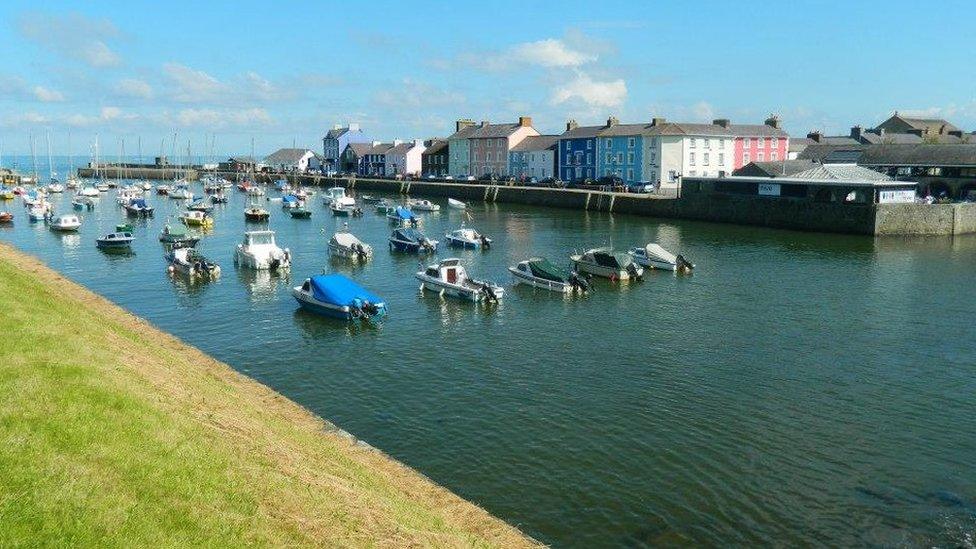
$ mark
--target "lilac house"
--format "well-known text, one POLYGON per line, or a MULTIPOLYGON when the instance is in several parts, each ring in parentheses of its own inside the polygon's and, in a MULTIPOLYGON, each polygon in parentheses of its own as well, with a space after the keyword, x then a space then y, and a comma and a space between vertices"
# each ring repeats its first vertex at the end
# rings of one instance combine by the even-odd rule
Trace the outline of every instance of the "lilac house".
POLYGON ((323 137, 323 152, 322 169, 327 173, 333 173, 340 170, 341 166, 340 161, 340 155, 345 151, 347 146, 352 143, 369 143, 372 141, 360 128, 358 124, 350 124, 347 126, 336 125, 323 137))

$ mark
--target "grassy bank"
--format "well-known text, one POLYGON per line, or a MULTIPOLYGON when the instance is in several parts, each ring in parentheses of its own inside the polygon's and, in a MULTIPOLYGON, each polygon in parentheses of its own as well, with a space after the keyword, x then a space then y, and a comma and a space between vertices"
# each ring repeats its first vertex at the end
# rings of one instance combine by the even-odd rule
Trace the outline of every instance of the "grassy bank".
POLYGON ((93 546, 291 544, 327 546, 525 546, 533 543, 517 530, 376 451, 359 445, 299 406, 63 278, 32 259, 0 243, 0 546, 40 544, 93 546))

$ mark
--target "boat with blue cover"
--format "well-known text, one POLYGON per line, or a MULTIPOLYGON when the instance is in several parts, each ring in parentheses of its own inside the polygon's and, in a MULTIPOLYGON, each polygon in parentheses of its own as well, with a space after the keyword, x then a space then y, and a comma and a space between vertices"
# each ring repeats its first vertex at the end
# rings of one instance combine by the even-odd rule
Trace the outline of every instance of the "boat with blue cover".
POLYGON ((154 208, 147 203, 145 199, 141 198, 137 198, 129 201, 125 206, 127 215, 135 217, 147 217, 153 215, 154 208))
POLYGON ((486 236, 473 229, 465 227, 463 223, 460 228, 445 234, 445 240, 448 246, 473 249, 482 249, 486 250, 490 248, 492 240, 486 236))
POLYGON ((414 228, 403 227, 394 230, 389 239, 389 243, 391 251, 395 251, 413 253, 432 253, 436 251, 438 241, 427 238, 425 234, 414 228))
POLYGON ((384 301, 342 274, 330 274, 328 275, 317 275, 305 280, 301 286, 293 288, 293 296, 302 308, 311 312, 325 316, 347 320, 377 320, 385 316, 387 311, 384 301))
POLYGON ((419 224, 419 220, 411 210, 402 206, 398 206, 391 212, 387 212, 387 218, 393 223, 403 226, 411 226, 415 227, 419 224))

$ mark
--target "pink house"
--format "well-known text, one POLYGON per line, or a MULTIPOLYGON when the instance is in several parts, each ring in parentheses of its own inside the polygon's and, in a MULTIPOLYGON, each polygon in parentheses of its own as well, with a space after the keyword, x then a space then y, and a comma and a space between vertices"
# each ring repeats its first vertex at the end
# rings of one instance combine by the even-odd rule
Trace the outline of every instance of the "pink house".
POLYGON ((771 116, 762 125, 749 125, 733 124, 727 119, 714 120, 713 124, 725 127, 731 131, 735 137, 734 139, 733 170, 738 169, 752 162, 779 161, 787 159, 789 147, 789 135, 781 129, 779 117, 771 116))
POLYGON ((511 149, 527 137, 540 135, 538 131, 533 128, 531 117, 521 115, 517 123, 503 124, 491 124, 486 121, 482 122, 468 137, 470 157, 470 170, 472 175, 479 175, 492 174, 498 176, 504 176, 509 175, 509 154, 511 149))

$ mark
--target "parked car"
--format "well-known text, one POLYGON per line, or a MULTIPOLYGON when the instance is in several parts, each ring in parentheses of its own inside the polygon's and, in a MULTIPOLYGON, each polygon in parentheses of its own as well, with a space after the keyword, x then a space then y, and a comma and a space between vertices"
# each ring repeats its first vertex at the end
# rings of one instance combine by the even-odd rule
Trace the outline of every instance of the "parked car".
POLYGON ((475 181, 476 179, 473 175, 469 175, 464 177, 464 180, 469 181, 475 181))
POLYGON ((447 176, 444 176, 444 179, 449 181, 454 179, 453 176, 449 175, 445 175, 447 176))
POLYGON ((485 174, 479 178, 479 180, 484 181, 489 181, 493 182, 497 180, 494 174, 485 174))
POLYGON ((624 181, 621 177, 614 175, 607 175, 598 179, 597 184, 601 185, 618 186, 624 185, 624 181))

